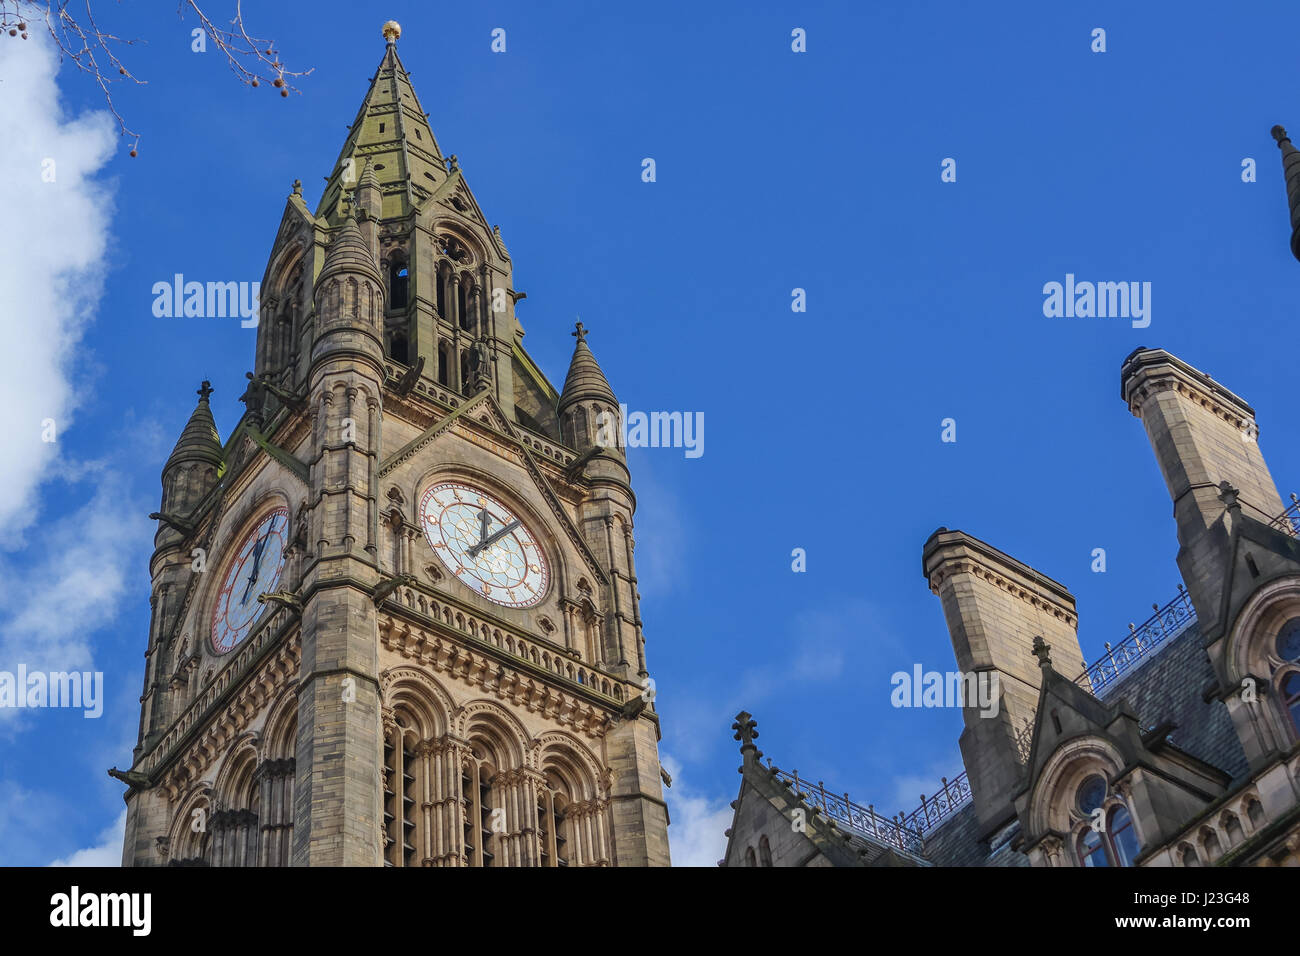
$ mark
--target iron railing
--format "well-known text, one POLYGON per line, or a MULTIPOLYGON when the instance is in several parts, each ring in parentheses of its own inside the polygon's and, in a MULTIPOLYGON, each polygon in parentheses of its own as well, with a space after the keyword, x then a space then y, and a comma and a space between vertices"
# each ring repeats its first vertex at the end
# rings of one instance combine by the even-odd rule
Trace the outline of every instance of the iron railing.
POLYGON ((1292 502, 1290 506, 1285 509, 1282 514, 1272 519, 1269 523, 1271 527, 1275 527, 1292 536, 1300 538, 1300 499, 1292 492, 1289 496, 1292 502))
MULTIPOLYGON (((971 800, 971 790, 966 772, 951 780, 942 777, 942 788, 929 798, 921 794, 921 806, 910 813, 887 818, 875 813, 873 804, 865 807, 853 802, 848 795, 828 792, 820 780, 815 786, 799 778, 798 773, 774 769, 777 776, 791 783, 796 793, 838 822, 878 842, 920 854, 926 835, 971 800)), ((1106 689, 1148 659, 1153 651, 1181 633, 1196 621, 1196 612, 1184 585, 1179 583, 1177 596, 1162 607, 1153 603, 1153 615, 1140 625, 1129 624, 1130 634, 1117 645, 1105 644, 1106 654, 1088 667, 1076 680, 1100 699, 1106 689)), ((1269 525, 1300 539, 1300 499, 1292 492, 1290 506, 1269 525)), ((1017 735, 1015 743, 1020 762, 1027 763, 1032 745, 1033 723, 1028 723, 1017 735)))
POLYGON ((831 819, 878 843, 920 855, 926 835, 970 800, 971 792, 965 772, 952 781, 943 778, 943 788, 929 798, 921 795, 921 807, 911 813, 886 817, 875 812, 874 805, 863 806, 852 801, 847 793, 839 794, 827 790, 821 780, 814 784, 799 777, 797 770, 789 772, 773 767, 776 777, 789 782, 796 793, 806 802, 819 808, 831 819))
POLYGON ((1091 688, 1092 693, 1099 698, 1104 696, 1103 691, 1120 677, 1130 672, 1148 657, 1155 649, 1182 632, 1196 620, 1196 613, 1189 595, 1180 582, 1177 596, 1162 608, 1153 603, 1154 614, 1139 626, 1129 623, 1130 634, 1117 645, 1105 644, 1106 655, 1087 667, 1075 682, 1091 688))

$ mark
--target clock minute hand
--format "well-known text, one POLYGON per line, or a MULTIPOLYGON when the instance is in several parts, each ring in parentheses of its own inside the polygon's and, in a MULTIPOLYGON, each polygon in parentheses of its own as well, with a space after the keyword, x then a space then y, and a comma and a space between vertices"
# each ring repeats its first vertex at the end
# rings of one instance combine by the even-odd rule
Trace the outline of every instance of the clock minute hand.
POLYGON ((483 550, 496 542, 519 526, 520 522, 516 519, 501 529, 471 548, 467 553, 469 557, 473 558, 483 550))
POLYGON ((252 586, 256 583, 260 568, 260 561, 271 532, 274 523, 272 523, 272 528, 268 528, 267 532, 254 548, 253 557, 253 565, 244 594, 241 599, 241 604, 247 602, 252 586))

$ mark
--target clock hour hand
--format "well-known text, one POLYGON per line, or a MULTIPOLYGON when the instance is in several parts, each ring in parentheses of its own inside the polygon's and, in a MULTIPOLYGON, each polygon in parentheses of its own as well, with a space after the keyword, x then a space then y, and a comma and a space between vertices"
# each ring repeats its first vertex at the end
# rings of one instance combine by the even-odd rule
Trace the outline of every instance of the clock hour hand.
POLYGON ((480 526, 480 540, 477 546, 482 546, 484 541, 488 538, 491 518, 485 508, 479 512, 480 526))
POLYGON ((265 535, 260 539, 253 552, 253 565, 244 594, 241 599, 241 604, 246 603, 252 588, 258 577, 261 558, 270 535, 274 527, 274 520, 265 535))
POLYGON ((520 522, 516 519, 505 526, 501 529, 468 550, 467 555, 472 558, 476 557, 480 552, 496 542, 519 526, 520 522))

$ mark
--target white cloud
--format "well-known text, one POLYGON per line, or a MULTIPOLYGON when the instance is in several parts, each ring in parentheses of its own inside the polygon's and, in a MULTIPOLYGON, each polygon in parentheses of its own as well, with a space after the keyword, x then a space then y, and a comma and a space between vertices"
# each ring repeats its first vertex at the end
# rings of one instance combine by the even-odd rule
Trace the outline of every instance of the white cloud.
POLYGON ((0 67, 0 182, 5 182, 5 221, 11 226, 0 231, 0 333, 5 343, 6 374, 0 380, 0 523, 7 529, 3 548, 22 545, 21 532, 37 519, 33 505, 38 487, 56 461, 58 444, 42 441, 43 421, 53 419, 57 435, 65 433, 80 399, 72 385, 71 374, 75 350, 89 316, 94 314, 101 292, 111 210, 109 187, 90 178, 99 172, 118 144, 112 115, 102 110, 71 119, 64 115, 58 103, 57 61, 50 38, 38 29, 25 42, 6 37, 0 67), (54 181, 42 179, 52 169, 54 181))
POLYGON ((123 810, 115 822, 98 836, 98 845, 78 850, 69 856, 50 863, 50 867, 117 867, 121 865, 127 811, 123 810))
POLYGON ((684 781, 680 765, 668 754, 661 754, 661 764, 673 779, 673 786, 665 792, 670 814, 669 838, 673 867, 714 867, 725 853, 726 843, 725 831, 731 824, 733 812, 730 806, 731 796, 713 797, 695 791, 684 781))
POLYGON ((74 492, 87 491, 83 505, 43 524, 39 539, 17 554, 0 557, 0 572, 7 584, 0 594, 0 661, 11 667, 22 661, 29 669, 68 670, 89 668, 93 661, 91 638, 114 619, 132 583, 139 586, 143 595, 146 556, 151 534, 147 502, 131 493, 121 470, 109 464, 97 463, 82 467, 81 480, 67 486, 74 492))

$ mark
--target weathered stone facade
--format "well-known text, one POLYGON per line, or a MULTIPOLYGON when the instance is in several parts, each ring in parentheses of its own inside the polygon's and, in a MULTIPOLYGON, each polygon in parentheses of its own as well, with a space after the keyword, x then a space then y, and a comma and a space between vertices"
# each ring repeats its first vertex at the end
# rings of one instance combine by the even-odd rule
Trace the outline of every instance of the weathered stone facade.
MULTIPOLYGON (((523 348, 510 260, 497 228, 487 224, 453 156, 444 159, 396 51, 397 27, 389 24, 387 48, 315 214, 294 184, 263 278, 255 364, 240 424, 223 445, 208 408, 208 386, 163 472, 164 492, 152 565, 153 601, 139 739, 130 771, 113 773, 129 784, 125 865, 668 866, 667 818, 658 759, 659 722, 648 677, 633 551, 634 494, 622 450, 597 445, 597 416, 619 407, 580 330, 565 389, 557 393, 523 348), (499 502, 530 537, 548 574, 531 604, 468 583, 467 554, 435 551, 421 508, 426 489, 453 479, 499 502), (259 565, 274 531, 285 541, 275 583, 259 565), (222 654, 214 637, 220 620, 236 645, 222 654), (230 622, 252 613, 242 632, 230 622)), ((471 492, 484 522, 479 554, 488 554, 489 507, 471 492)))
POLYGON ((1285 511, 1261 452, 1253 408, 1208 376, 1161 349, 1138 349, 1125 359, 1121 373, 1123 399, 1145 426, 1173 502, 1185 592, 1101 661, 1086 668, 1079 648, 1074 598, 1064 586, 966 533, 939 528, 923 546, 923 569, 931 590, 939 597, 961 672, 996 671, 1002 695, 995 716, 967 705, 961 747, 966 772, 910 814, 888 817, 758 760, 753 719, 741 713, 735 726, 742 742, 742 785, 723 865, 1198 866, 1300 866, 1300 503, 1285 511))

